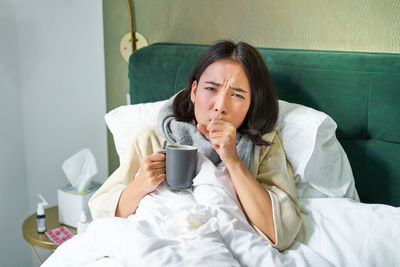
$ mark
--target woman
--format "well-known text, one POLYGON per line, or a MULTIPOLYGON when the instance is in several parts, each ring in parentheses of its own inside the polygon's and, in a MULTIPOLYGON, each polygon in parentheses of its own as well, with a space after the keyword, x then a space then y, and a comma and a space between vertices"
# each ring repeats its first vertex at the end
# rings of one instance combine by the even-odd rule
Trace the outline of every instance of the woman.
POLYGON ((130 151, 117 169, 91 199, 89 205, 94 218, 110 216, 127 217, 135 213, 141 198, 154 191, 165 179, 165 155, 157 153, 164 141, 197 146, 199 151, 204 153, 216 166, 222 161, 230 172, 232 181, 240 201, 249 221, 260 235, 281 251, 289 247, 292 243, 300 229, 301 221, 291 166, 287 161, 279 138, 274 129, 278 114, 278 101, 273 83, 263 59, 253 47, 243 42, 237 44, 227 41, 221 41, 210 47, 200 58, 191 76, 187 87, 167 102, 159 114, 157 126, 144 130, 136 136, 130 151))

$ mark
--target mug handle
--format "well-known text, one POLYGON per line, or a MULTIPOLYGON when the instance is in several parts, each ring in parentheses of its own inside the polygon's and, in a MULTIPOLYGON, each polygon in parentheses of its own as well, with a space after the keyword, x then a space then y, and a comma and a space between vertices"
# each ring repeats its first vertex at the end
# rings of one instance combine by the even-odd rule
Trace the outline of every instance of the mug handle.
POLYGON ((163 143, 162 148, 163 149, 157 152, 158 153, 166 155, 166 151, 167 141, 166 139, 163 143))
POLYGON ((167 155, 166 154, 166 150, 161 150, 156 153, 167 155))

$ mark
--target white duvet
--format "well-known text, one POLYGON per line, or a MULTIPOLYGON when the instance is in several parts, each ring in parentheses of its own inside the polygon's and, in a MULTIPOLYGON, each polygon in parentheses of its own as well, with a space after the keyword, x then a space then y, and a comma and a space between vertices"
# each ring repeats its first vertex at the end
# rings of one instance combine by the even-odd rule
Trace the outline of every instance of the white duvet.
POLYGON ((198 173, 195 179, 193 189, 175 192, 170 191, 164 183, 154 192, 143 198, 135 214, 126 219, 118 218, 110 218, 98 219, 92 222, 85 233, 76 236, 61 245, 41 266, 211 266, 367 266, 400 266, 400 209, 385 205, 362 204, 349 199, 325 198, 299 199, 304 224, 301 232, 291 248, 282 253, 278 251, 267 241, 261 238, 250 225, 244 215, 237 199, 228 171, 221 165, 218 169, 206 158, 199 154, 198 173))

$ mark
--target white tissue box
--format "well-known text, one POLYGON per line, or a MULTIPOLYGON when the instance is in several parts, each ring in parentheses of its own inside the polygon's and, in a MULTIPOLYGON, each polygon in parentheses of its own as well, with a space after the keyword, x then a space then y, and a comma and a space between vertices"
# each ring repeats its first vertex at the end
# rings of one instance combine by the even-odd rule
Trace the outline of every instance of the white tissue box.
POLYGON ((79 222, 80 218, 81 210, 85 211, 88 221, 92 220, 91 214, 89 210, 88 203, 90 198, 96 191, 101 185, 101 183, 92 181, 89 187, 86 191, 79 192, 75 189, 69 184, 62 188, 58 190, 58 208, 59 222, 66 225, 71 226, 76 228, 79 222))

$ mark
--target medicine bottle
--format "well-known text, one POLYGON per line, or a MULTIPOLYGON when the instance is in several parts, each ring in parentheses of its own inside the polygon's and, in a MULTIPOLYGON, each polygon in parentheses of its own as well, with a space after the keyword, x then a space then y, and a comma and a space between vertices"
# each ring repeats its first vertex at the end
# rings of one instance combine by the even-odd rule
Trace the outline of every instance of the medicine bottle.
POLYGON ((41 198, 42 202, 38 203, 37 206, 37 214, 36 218, 37 226, 37 232, 42 234, 46 232, 47 231, 46 220, 44 209, 43 207, 47 205, 48 204, 41 195, 40 193, 39 196, 41 198))
POLYGON ((81 211, 80 220, 77 227, 77 233, 78 235, 85 232, 88 225, 87 217, 85 211, 81 211))

